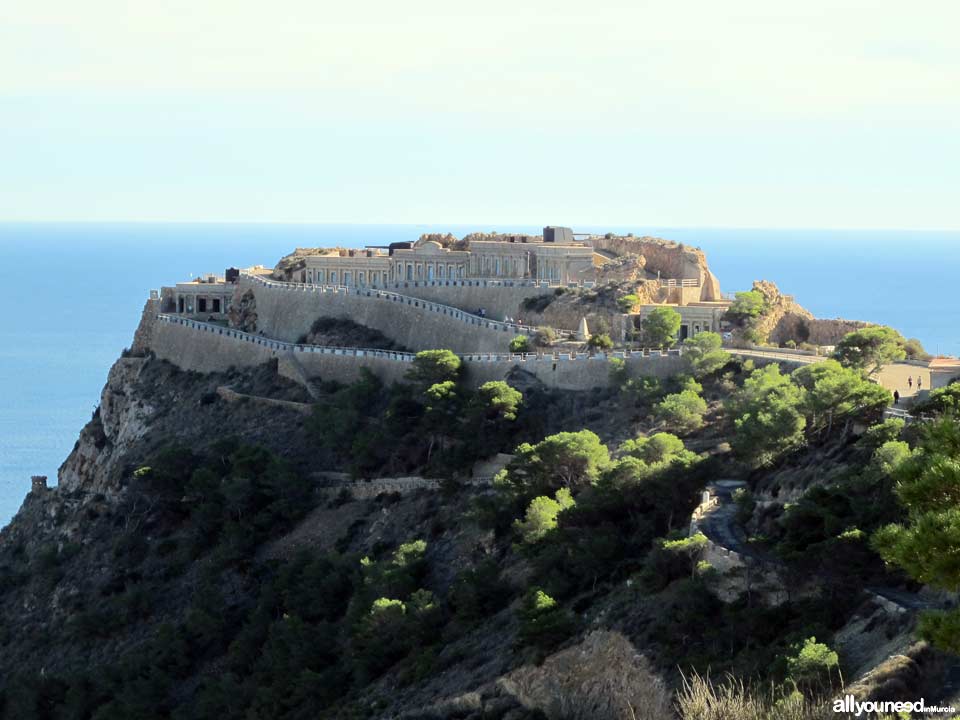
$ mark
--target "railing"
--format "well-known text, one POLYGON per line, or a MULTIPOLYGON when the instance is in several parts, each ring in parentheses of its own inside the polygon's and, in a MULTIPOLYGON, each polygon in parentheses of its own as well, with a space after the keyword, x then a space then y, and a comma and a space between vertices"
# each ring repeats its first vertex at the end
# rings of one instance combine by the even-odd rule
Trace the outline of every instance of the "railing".
MULTIPOLYGON (((379 358, 402 362, 411 362, 417 357, 415 353, 377 349, 325 346, 287 342, 217 325, 163 313, 156 315, 159 321, 191 328, 198 331, 226 337, 275 350, 292 352, 379 358)), ((555 353, 480 353, 464 354, 459 356, 464 362, 565 362, 582 360, 587 361, 622 359, 656 358, 682 355, 678 348, 667 352, 631 350, 590 353, 583 352, 555 353)))
POLYGON ((700 281, 697 279, 666 279, 660 278, 660 286, 672 288, 675 287, 700 287, 700 281))
POLYGON ((302 353, 315 353, 333 355, 346 355, 360 357, 375 357, 403 362, 412 362, 415 357, 414 353, 378 349, 300 344, 277 340, 221 326, 167 314, 158 314, 158 321, 182 325, 199 331, 227 337, 265 347, 272 350, 283 350, 302 353))
POLYGON ((453 307, 393 292, 373 288, 338 286, 270 280, 262 277, 244 272, 244 276, 264 286, 291 291, 311 292, 320 294, 329 293, 367 297, 397 302, 448 316, 465 323, 516 334, 529 333, 536 329, 529 326, 493 320, 453 307))

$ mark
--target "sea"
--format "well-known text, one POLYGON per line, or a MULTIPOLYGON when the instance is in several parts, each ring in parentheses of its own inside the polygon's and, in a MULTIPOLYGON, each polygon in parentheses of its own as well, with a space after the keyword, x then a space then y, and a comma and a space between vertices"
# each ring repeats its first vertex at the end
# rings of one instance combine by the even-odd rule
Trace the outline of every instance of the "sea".
MULTIPOLYGON (((30 475, 47 475, 54 484, 57 471, 95 409, 110 366, 131 340, 149 290, 206 273, 222 273, 227 266, 271 265, 295 247, 386 245, 393 241, 414 240, 422 233, 488 231, 539 232, 539 227, 497 225, 195 224, 0 223, 0 527, 12 518, 30 487, 30 475)), ((755 279, 771 280, 819 317, 857 319, 892 325, 906 336, 919 338, 930 353, 960 355, 960 232, 909 231, 670 228, 637 225, 633 227, 576 226, 575 232, 611 232, 661 236, 704 249, 724 292, 748 290, 755 279)))

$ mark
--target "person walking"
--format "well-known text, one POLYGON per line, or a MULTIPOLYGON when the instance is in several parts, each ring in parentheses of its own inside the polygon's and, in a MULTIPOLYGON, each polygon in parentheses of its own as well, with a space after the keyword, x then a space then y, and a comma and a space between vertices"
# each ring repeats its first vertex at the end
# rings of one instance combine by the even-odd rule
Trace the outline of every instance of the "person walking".
POLYGON ((922 376, 918 376, 917 381, 917 389, 918 393, 921 391, 922 387, 922 376))
POLYGON ((894 401, 894 405, 898 405, 899 403, 900 395, 899 393, 896 389, 893 394, 894 401))
POLYGON ((908 376, 908 386, 912 391, 913 384, 913 380, 912 376, 908 376))

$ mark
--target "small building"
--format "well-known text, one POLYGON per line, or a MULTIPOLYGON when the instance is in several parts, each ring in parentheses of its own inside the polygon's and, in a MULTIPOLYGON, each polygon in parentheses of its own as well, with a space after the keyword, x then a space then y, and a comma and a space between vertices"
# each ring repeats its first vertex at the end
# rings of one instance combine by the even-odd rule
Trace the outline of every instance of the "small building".
POLYGON ((190 281, 178 283, 172 290, 165 288, 164 297, 172 299, 173 311, 179 314, 193 316, 199 319, 225 319, 230 307, 236 282, 228 282, 225 277, 208 274, 190 281))
POLYGON ((681 317, 681 324, 678 336, 680 342, 688 338, 693 337, 702 332, 711 332, 720 333, 722 329, 721 325, 722 319, 730 303, 695 303, 687 305, 661 304, 657 305, 646 305, 641 307, 640 313, 628 316, 633 319, 634 329, 641 330, 642 323, 650 314, 654 310, 661 307, 670 307, 678 312, 681 317))

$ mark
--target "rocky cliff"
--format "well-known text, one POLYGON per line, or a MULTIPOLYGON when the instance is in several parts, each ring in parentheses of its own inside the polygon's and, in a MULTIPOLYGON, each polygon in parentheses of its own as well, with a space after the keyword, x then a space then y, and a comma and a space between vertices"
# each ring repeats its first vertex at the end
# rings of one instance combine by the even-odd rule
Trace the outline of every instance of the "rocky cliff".
POLYGON ((752 289, 762 294, 766 302, 767 309, 757 322, 755 330, 770 343, 780 345, 790 340, 797 343, 808 342, 815 345, 833 345, 840 341, 846 334, 870 325, 870 323, 839 319, 825 319, 815 318, 811 312, 799 305, 791 295, 784 295, 773 282, 762 280, 754 282, 752 289))
POLYGON ((665 279, 690 279, 697 280, 701 288, 700 301, 717 301, 722 299, 719 281, 709 269, 705 254, 701 249, 687 246, 683 244, 661 238, 649 237, 617 236, 609 234, 593 237, 591 241, 595 249, 608 252, 620 256, 638 256, 643 258, 642 268, 649 275, 658 275, 665 279))

